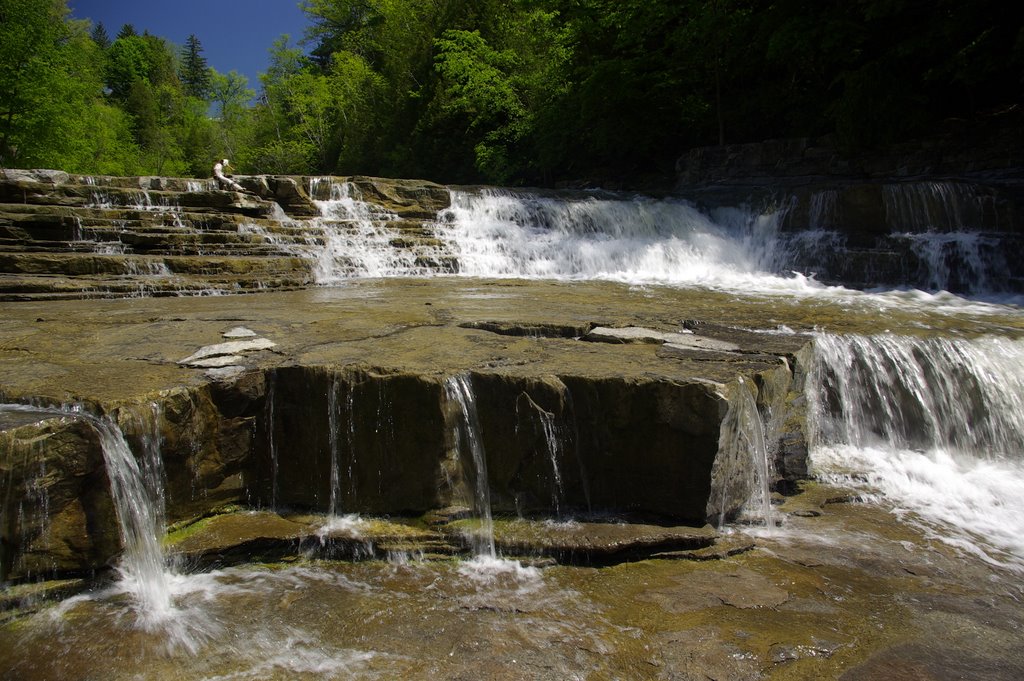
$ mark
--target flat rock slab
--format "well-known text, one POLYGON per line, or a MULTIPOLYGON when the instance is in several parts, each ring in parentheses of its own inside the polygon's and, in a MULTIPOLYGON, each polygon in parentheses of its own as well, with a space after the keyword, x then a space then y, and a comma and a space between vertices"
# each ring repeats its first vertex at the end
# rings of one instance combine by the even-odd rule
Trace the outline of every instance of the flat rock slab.
MULTIPOLYGON (((599 563, 641 555, 648 555, 656 550, 693 549, 713 545, 718 533, 711 526, 695 527, 678 526, 672 527, 628 523, 566 522, 517 520, 495 522, 495 545, 505 555, 542 555, 569 562, 599 563)), ((478 522, 471 520, 453 522, 443 530, 448 533, 467 537, 478 529, 478 522)))
MULTIPOLYGON (((193 564, 251 562, 254 555, 269 558, 315 554, 378 557, 395 550, 417 553, 451 554, 466 553, 470 537, 480 529, 479 521, 472 519, 452 521, 433 529, 379 518, 354 516, 292 515, 285 517, 269 511, 227 513, 206 518, 179 530, 169 538, 170 552, 186 557, 193 564)), ((514 520, 496 522, 495 543, 502 555, 526 557, 547 557, 566 562, 601 564, 650 555, 656 551, 710 549, 719 535, 713 527, 666 527, 632 523, 562 522, 514 520)))
POLYGON ((271 352, 256 349, 243 355, 250 370, 284 365, 331 366, 360 365, 438 375, 472 371, 501 371, 526 375, 649 376, 675 381, 699 379, 727 384, 752 366, 735 367, 738 354, 794 354, 812 342, 806 333, 818 328, 839 332, 925 334, 934 329, 954 329, 965 335, 991 333, 1024 335, 1020 314, 964 316, 895 309, 880 316, 877 310, 818 300, 748 297, 709 291, 658 289, 657 294, 611 282, 497 281, 435 278, 352 281, 339 287, 235 296, 96 300, 0 302, 0 390, 10 399, 45 398, 56 402, 89 401, 102 403, 134 401, 162 390, 210 383, 209 369, 178 364, 202 346, 223 346, 196 359, 237 352, 221 343, 225 332, 238 326, 259 329, 261 336, 277 344, 271 352), (636 327, 674 333, 685 320, 715 320, 682 337, 721 340, 739 346, 741 353, 668 350, 666 345, 583 343, 573 337, 580 329, 636 327), (800 333, 777 333, 779 324, 800 333), (505 335, 516 330, 528 335, 505 335))
POLYGON ((277 344, 265 338, 253 338, 248 340, 236 340, 202 347, 190 356, 178 361, 181 364, 202 367, 224 366, 224 364, 210 363, 211 359, 222 357, 232 357, 244 353, 271 349, 277 344))
POLYGON ((185 537, 179 540, 171 539, 172 552, 192 556, 229 553, 242 546, 256 543, 295 542, 309 535, 309 528, 302 524, 291 522, 274 513, 258 511, 218 515, 201 521, 195 526, 188 529, 185 537))

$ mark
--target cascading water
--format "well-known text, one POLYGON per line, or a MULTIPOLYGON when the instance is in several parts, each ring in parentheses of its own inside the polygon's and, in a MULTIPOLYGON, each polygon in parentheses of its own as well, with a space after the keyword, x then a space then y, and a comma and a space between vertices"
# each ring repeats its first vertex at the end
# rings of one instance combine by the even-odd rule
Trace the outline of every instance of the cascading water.
POLYGON ((359 515, 354 513, 344 514, 342 507, 342 467, 343 441, 348 460, 346 476, 352 486, 354 498, 354 433, 353 392, 349 389, 344 403, 339 398, 343 390, 343 384, 339 376, 335 376, 330 383, 327 399, 330 458, 330 491, 327 520, 319 530, 322 542, 330 532, 343 530, 351 534, 358 533, 361 522, 359 515))
POLYGON ((276 378, 271 374, 267 380, 267 389, 264 410, 264 433, 266 438, 270 463, 271 487, 271 509, 276 507, 278 495, 278 479, 279 457, 276 437, 275 408, 276 378))
MULTIPOLYGON (((163 510, 162 506, 163 490, 161 470, 151 461, 141 466, 133 454, 121 430, 110 418, 94 416, 77 408, 44 408, 20 405, 0 405, 1 411, 22 411, 48 418, 76 419, 87 422, 98 436, 104 460, 123 550, 118 570, 121 576, 120 585, 135 601, 140 625, 146 628, 158 627, 170 618, 174 611, 170 581, 161 544, 164 529, 162 524, 163 510)), ((145 437, 147 448, 154 448, 144 458, 154 455, 159 459, 159 442, 145 437)))
POLYGON ((913 276, 921 285, 930 290, 956 290, 982 294, 1007 290, 1010 286, 1009 267, 1004 246, 1000 240, 991 235, 962 231, 937 233, 938 232, 911 232, 894 234, 893 239, 907 244, 919 263, 913 276))
POLYGON ((562 451, 562 438, 556 425, 554 415, 543 410, 537 410, 547 448, 552 469, 553 484, 552 489, 552 504, 556 518, 561 516, 561 502, 564 497, 564 491, 559 461, 562 451))
POLYGON ((337 517, 340 505, 340 452, 338 408, 338 394, 341 388, 340 382, 336 377, 329 386, 328 399, 328 418, 330 457, 330 492, 328 513, 332 517, 337 517))
POLYGON ((1024 377, 1024 341, 995 337, 967 340, 943 338, 921 339, 889 335, 871 337, 818 335, 815 340, 815 356, 807 383, 813 464, 817 476, 861 488, 933 528, 937 537, 998 562, 1024 568, 1024 377))
POLYGON ((994 197, 981 194, 973 185, 965 183, 936 181, 932 182, 912 182, 888 184, 883 187, 883 198, 887 223, 899 229, 920 232, 954 232, 981 225, 984 221, 997 222, 1001 220, 1003 211, 994 197))
POLYGON ((362 200, 356 187, 350 183, 337 183, 325 178, 312 178, 309 195, 317 197, 327 193, 329 198, 314 200, 322 215, 314 221, 322 241, 312 253, 314 260, 313 273, 317 284, 333 284, 354 277, 412 276, 430 274, 429 268, 418 265, 414 255, 399 246, 401 234, 388 225, 399 218, 395 215, 362 200), (325 183, 329 191, 324 191, 325 183))
POLYGON ((485 451, 481 438, 481 431, 476 406, 476 400, 469 377, 465 375, 455 375, 445 379, 444 386, 445 394, 450 404, 454 405, 456 413, 455 442, 458 448, 460 459, 465 460, 466 453, 473 465, 475 478, 473 487, 475 511, 478 517, 480 526, 473 536, 473 551, 476 556, 485 558, 496 559, 493 521, 485 451))
POLYGON ((709 216, 682 200, 657 200, 645 197, 627 198, 604 194, 568 199, 488 190, 478 193, 452 192, 452 207, 440 214, 436 232, 451 246, 460 263, 460 274, 467 276, 584 279, 605 279, 638 283, 651 283, 740 286, 754 278, 774 279, 771 273, 763 270, 780 257, 774 252, 777 223, 775 214, 762 215, 739 209, 722 209, 709 216))
POLYGON ((743 508, 768 529, 774 525, 771 509, 770 485, 772 478, 771 454, 766 443, 765 426, 753 396, 747 387, 745 378, 740 377, 730 391, 729 406, 720 428, 719 447, 712 471, 713 486, 708 507, 710 512, 718 517, 718 526, 724 526, 730 509, 743 508))
POLYGON ((910 182, 885 185, 883 189, 885 216, 894 243, 906 245, 918 263, 906 275, 916 285, 932 290, 954 290, 976 295, 1012 290, 1012 268, 1006 257, 1003 237, 984 229, 1001 229, 1012 222, 1010 214, 993 195, 986 194, 971 184, 952 182, 910 182))

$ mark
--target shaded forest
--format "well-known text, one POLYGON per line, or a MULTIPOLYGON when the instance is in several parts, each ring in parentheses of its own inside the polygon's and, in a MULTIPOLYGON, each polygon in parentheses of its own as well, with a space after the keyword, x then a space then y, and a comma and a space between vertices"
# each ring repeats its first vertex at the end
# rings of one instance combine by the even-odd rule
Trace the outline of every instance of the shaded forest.
POLYGON ((48 167, 83 173, 207 176, 213 159, 228 155, 239 173, 362 174, 462 182, 551 184, 568 180, 618 180, 671 172, 673 161, 693 146, 830 134, 848 151, 876 148, 925 134, 950 118, 969 119, 1020 104, 1024 93, 1024 3, 985 0, 305 0, 300 4, 313 22, 307 36, 282 37, 269 47, 270 65, 255 84, 233 71, 224 75, 209 67, 194 36, 181 46, 127 24, 112 36, 104 26, 71 19, 65 0, 0 0, 0 167, 48 167))

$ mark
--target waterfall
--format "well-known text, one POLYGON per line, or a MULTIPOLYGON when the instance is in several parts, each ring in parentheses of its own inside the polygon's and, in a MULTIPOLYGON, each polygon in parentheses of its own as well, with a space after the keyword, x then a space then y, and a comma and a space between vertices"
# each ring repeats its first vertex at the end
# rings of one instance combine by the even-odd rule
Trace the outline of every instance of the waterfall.
POLYGON ((435 232, 449 244, 460 261, 460 274, 470 276, 616 280, 620 281, 682 284, 737 285, 770 275, 760 269, 778 257, 765 251, 775 245, 776 217, 739 209, 720 209, 712 218, 683 200, 620 197, 603 193, 570 199, 488 190, 478 193, 452 192, 452 206, 441 214, 435 232))
POLYGON ((897 231, 925 232, 929 231, 952 232, 981 227, 986 218, 990 221, 1000 218, 997 203, 993 196, 983 196, 973 185, 956 182, 913 182, 889 184, 883 187, 883 197, 887 223, 897 231))
POLYGON ((811 457, 816 476, 863 489, 868 496, 883 500, 930 527, 943 527, 935 536, 997 562, 1024 565, 1024 341, 997 337, 973 339, 842 336, 819 334, 815 340, 815 357, 807 379, 811 457))
POLYGON ((173 610, 170 587, 161 544, 164 528, 158 524, 162 512, 147 491, 143 474, 120 429, 108 419, 89 418, 100 438, 125 553, 121 565, 122 578, 141 607, 142 614, 154 623, 165 619, 173 610))
POLYGON ((155 525, 161 533, 166 523, 166 474, 163 461, 162 450, 163 438, 159 428, 163 417, 163 408, 160 402, 152 401, 139 411, 130 411, 127 415, 127 420, 138 437, 141 448, 139 464, 143 482, 152 502, 155 525))
MULTIPOLYGON (((118 570, 121 576, 121 586, 135 601, 142 626, 148 628, 162 623, 175 611, 171 601, 171 587, 161 544, 164 528, 161 522, 163 516, 162 501, 163 496, 162 469, 150 462, 141 466, 131 450, 120 428, 108 417, 93 416, 77 408, 43 408, 18 405, 0 405, 1 411, 25 411, 47 417, 78 419, 87 422, 98 436, 108 478, 123 551, 118 570)), ((159 457, 158 441, 144 437, 152 451, 145 454, 159 457)))
POLYGON ((454 436, 460 459, 464 461, 467 453, 473 465, 475 477, 474 488, 474 506, 481 526, 474 536, 473 549, 475 555, 487 558, 496 558, 493 520, 491 507, 486 458, 481 437, 481 430, 477 413, 475 396, 468 375, 458 375, 445 378, 444 387, 447 400, 457 408, 457 416, 454 436))
POLYGON ((267 379, 267 388, 264 407, 264 426, 270 462, 271 486, 271 509, 276 508, 277 502, 279 481, 278 480, 279 459, 275 434, 276 429, 275 422, 275 405, 276 379, 274 375, 270 374, 267 379))
POLYGON ((330 457, 330 493, 327 520, 321 532, 343 529, 356 531, 360 523, 360 517, 357 513, 343 514, 342 501, 343 494, 342 477, 343 470, 342 457, 343 449, 347 456, 347 464, 345 476, 349 483, 352 501, 355 501, 355 436, 354 391, 349 388, 344 403, 340 399, 343 389, 342 377, 335 375, 331 382, 328 394, 328 418, 330 457))
POLYGON ((357 188, 351 183, 336 183, 326 178, 311 178, 310 195, 316 198, 327 193, 328 198, 314 200, 322 215, 314 221, 322 240, 312 254, 314 261, 314 276, 317 284, 330 284, 353 277, 422 276, 431 273, 430 268, 418 264, 415 254, 403 246, 402 234, 389 225, 398 220, 398 216, 363 200, 357 188))
POLYGON ((719 446, 712 472, 712 488, 708 506, 709 514, 718 516, 718 526, 724 525, 731 510, 744 507, 769 529, 772 525, 770 487, 772 476, 772 468, 770 452, 766 442, 765 427, 754 398, 743 377, 738 377, 736 384, 730 388, 727 412, 720 426, 719 446))
POLYGON ((976 294, 1010 290, 1011 268, 1007 260, 1005 244, 997 237, 976 232, 928 232, 917 233, 898 233, 892 235, 894 240, 906 243, 918 261, 918 273, 909 272, 907 276, 929 290, 957 290, 976 294))
POLYGON ((337 516, 340 504, 340 466, 339 461, 340 455, 338 409, 338 393, 341 388, 340 381, 336 375, 328 388, 328 418, 330 457, 330 492, 328 513, 332 517, 337 516))

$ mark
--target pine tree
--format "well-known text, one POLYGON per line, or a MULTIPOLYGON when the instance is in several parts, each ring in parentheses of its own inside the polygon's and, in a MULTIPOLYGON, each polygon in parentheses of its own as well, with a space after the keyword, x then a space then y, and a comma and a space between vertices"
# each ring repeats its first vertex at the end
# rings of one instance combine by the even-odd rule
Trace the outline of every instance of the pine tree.
POLYGON ((92 39, 100 48, 104 50, 110 47, 111 41, 103 23, 99 22, 93 27, 90 35, 92 39))
POLYGON ((210 92, 211 84, 210 72, 206 59, 202 55, 202 47, 197 37, 193 34, 188 37, 181 53, 182 58, 179 75, 184 91, 190 96, 205 99, 210 92))
POLYGON ((117 39, 130 37, 138 35, 133 25, 129 23, 122 24, 122 26, 116 37, 117 39))

